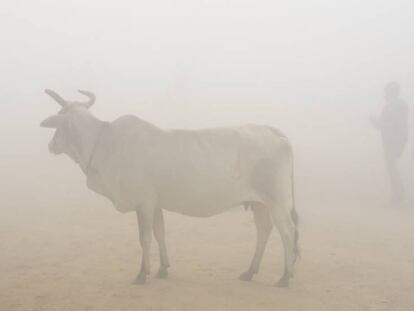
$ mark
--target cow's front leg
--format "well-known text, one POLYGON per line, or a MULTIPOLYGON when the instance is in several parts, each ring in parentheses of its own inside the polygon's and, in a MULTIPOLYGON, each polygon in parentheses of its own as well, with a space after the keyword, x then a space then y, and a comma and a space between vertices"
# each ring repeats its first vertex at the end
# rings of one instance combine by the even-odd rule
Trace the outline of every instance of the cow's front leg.
POLYGON ((150 251, 152 236, 153 229, 154 209, 146 207, 144 208, 140 208, 136 211, 138 223, 139 231, 139 238, 142 250, 141 269, 135 280, 134 284, 145 284, 147 276, 150 272, 150 251))
POLYGON ((160 258, 160 268, 157 274, 157 278, 168 278, 168 267, 170 266, 167 251, 165 239, 165 233, 163 213, 162 209, 156 209, 154 213, 154 236, 157 241, 159 246, 160 258))

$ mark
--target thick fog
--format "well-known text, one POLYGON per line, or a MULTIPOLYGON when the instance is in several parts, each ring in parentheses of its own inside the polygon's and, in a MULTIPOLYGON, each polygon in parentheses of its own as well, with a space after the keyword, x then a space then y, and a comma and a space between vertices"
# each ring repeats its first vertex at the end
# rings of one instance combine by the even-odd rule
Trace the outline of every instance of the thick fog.
MULTIPOLYGON (((414 2, 408 0, 324 1, 216 1, 96 1, 6 0, 1 3, 0 20, 1 56, 0 61, 0 195, 0 273, 6 277, 0 282, 0 310, 205 310, 306 310, 394 310, 408 310, 414 306, 413 196, 414 176, 412 121, 414 96, 414 2), (99 120, 112 121, 125 114, 132 114, 163 129, 199 129, 255 124, 269 125, 280 129, 291 141, 294 153, 297 209, 301 220, 302 255, 290 289, 281 291, 270 286, 283 271, 283 248, 275 231, 264 255, 264 278, 247 284, 234 280, 248 264, 254 249, 255 233, 251 213, 240 209, 205 221, 167 213, 166 218, 167 244, 172 253, 172 277, 163 284, 153 280, 143 287, 129 285, 138 271, 141 253, 135 214, 119 214, 109 201, 87 189, 84 173, 68 156, 54 156, 47 151, 54 130, 40 128, 40 122, 61 109, 43 90, 51 88, 68 100, 86 100, 77 89, 89 90, 96 95, 96 103, 90 110, 99 120), (398 165, 406 191, 406 201, 397 208, 388 205, 391 194, 380 135, 368 120, 371 115, 379 117, 385 104, 384 86, 392 80, 401 85, 401 98, 410 106, 408 143, 398 165)), ((152 271, 158 268, 157 245, 152 243, 152 271)))

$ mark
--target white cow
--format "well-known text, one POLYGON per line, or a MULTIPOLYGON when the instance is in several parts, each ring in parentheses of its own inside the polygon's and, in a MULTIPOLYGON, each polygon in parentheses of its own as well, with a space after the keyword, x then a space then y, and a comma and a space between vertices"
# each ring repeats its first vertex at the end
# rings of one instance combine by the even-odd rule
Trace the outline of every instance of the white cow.
POLYGON ((249 269, 239 277, 248 282, 258 270, 269 235, 274 224, 278 229, 282 239, 285 253, 285 271, 277 286, 288 286, 298 253, 297 215, 294 208, 293 177, 293 157, 289 140, 276 129, 266 126, 248 125, 240 127, 199 130, 163 130, 134 116, 123 116, 112 122, 104 122, 93 116, 88 109, 95 102, 95 95, 86 91, 79 91, 90 98, 87 103, 66 101, 51 89, 45 91, 63 107, 59 113, 51 116, 42 122, 40 126, 57 129, 48 149, 55 154, 64 153, 77 163, 86 175, 88 188, 108 198, 119 212, 135 211, 137 215, 142 256, 141 269, 134 282, 144 284, 150 271, 149 251, 153 232, 159 246, 161 262, 158 277, 167 277, 169 264, 164 235, 163 209, 196 217, 207 217, 221 213, 234 206, 243 205, 253 210, 257 233, 256 250, 249 269))

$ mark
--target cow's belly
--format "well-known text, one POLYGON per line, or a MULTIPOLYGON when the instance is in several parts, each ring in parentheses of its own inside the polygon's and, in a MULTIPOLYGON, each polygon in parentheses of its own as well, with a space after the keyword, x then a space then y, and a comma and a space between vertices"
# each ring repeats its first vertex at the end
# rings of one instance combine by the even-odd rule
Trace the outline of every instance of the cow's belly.
POLYGON ((166 190, 165 192, 161 191, 158 193, 159 197, 159 207, 169 211, 195 217, 207 217, 216 215, 221 213, 228 209, 241 204, 247 201, 260 201, 260 199, 253 190, 249 190, 239 185, 235 187, 221 187, 213 186, 209 188, 197 189, 197 187, 190 187, 184 190, 174 192, 166 190))
POLYGON ((169 211, 189 216, 198 217, 208 217, 212 216, 217 215, 234 206, 239 205, 241 201, 237 202, 236 200, 230 201, 216 200, 212 198, 209 200, 189 200, 187 197, 179 202, 164 202, 159 206, 162 208, 169 211))
POLYGON ((216 215, 221 213, 233 206, 238 205, 236 201, 220 202, 216 200, 191 200, 185 199, 179 202, 164 202, 159 206, 162 208, 169 211, 189 216, 198 217, 208 217, 216 215))

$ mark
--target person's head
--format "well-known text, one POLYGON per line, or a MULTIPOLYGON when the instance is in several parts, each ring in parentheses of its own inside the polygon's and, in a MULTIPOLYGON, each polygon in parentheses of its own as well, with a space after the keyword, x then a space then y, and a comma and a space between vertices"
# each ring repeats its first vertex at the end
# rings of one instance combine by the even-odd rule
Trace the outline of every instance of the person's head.
POLYGON ((398 98, 400 93, 400 86, 398 82, 390 82, 386 84, 384 89, 385 93, 385 97, 387 101, 390 101, 398 98))

